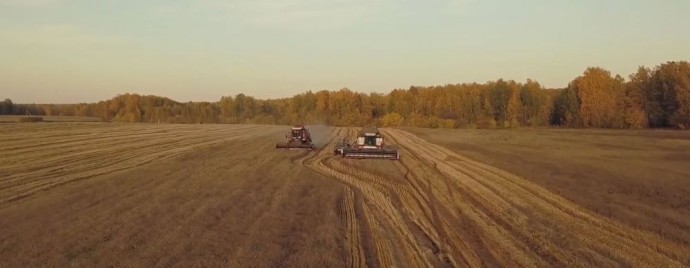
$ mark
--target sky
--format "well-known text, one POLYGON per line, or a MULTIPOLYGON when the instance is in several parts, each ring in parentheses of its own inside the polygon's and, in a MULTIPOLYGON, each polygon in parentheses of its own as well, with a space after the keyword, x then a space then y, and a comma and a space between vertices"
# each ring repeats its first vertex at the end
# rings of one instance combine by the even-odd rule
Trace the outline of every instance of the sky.
POLYGON ((667 61, 690 60, 690 0, 584 0, 574 1, 524 0, 520 1, 476 0, 446 0, 424 1, 402 0, 244 0, 231 1, 211 0, 0 0, 0 99, 9 98, 18 103, 73 103, 105 100, 124 93, 150 94, 168 97, 178 101, 218 101, 220 97, 242 93, 264 99, 287 97, 309 90, 336 90, 344 87, 361 92, 388 92, 392 89, 471 82, 484 82, 501 78, 522 81, 533 79, 550 88, 564 87, 589 66, 602 67, 626 77, 641 65, 652 67, 667 61))

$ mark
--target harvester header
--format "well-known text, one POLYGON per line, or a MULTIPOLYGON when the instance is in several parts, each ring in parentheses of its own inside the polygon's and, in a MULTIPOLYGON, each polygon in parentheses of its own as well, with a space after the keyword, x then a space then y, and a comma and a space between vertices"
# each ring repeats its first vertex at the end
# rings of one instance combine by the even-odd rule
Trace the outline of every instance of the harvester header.
POLYGON ((334 154, 350 158, 370 158, 399 159, 399 153, 396 147, 385 144, 383 136, 376 127, 364 127, 358 134, 354 144, 350 143, 345 140, 337 144, 334 150, 334 154))

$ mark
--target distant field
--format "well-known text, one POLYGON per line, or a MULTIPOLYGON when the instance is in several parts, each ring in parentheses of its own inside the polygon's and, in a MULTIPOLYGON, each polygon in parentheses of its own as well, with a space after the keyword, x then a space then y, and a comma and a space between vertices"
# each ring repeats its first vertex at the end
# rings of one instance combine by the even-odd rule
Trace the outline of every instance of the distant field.
POLYGON ((103 123, 49 123, 5 124, 0 127, 0 267, 69 266, 121 266, 166 267, 172 266, 293 267, 555 267, 574 266, 597 267, 673 267, 690 265, 690 233, 688 152, 690 148, 690 133, 669 131, 493 130, 382 129, 388 143, 400 147, 401 160, 348 160, 332 154, 334 142, 357 134, 357 128, 310 127, 319 151, 275 150, 275 144, 283 138, 286 126, 232 125, 171 125, 103 123))
MULTIPOLYGON (((89 117, 67 116, 32 116, 35 117, 41 117, 43 122, 101 122, 102 120, 96 117, 89 117)), ((0 123, 19 122, 27 116, 7 115, 0 115, 0 123)))

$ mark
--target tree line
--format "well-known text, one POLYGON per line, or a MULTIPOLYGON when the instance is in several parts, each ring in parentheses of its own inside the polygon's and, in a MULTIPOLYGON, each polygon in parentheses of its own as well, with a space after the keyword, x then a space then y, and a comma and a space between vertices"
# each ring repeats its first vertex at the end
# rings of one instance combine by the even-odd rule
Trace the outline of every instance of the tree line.
POLYGON ((0 104, 0 114, 24 114, 28 112, 34 115, 90 116, 109 122, 181 123, 211 123, 300 124, 325 124, 337 126, 359 126, 363 125, 424 127, 433 128, 488 128, 554 126, 600 128, 690 128, 690 65, 686 61, 664 63, 652 68, 641 67, 626 79, 601 68, 589 68, 562 89, 547 89, 534 80, 519 82, 501 79, 481 84, 471 83, 424 87, 413 86, 407 89, 394 89, 388 94, 355 92, 345 88, 334 91, 308 91, 289 98, 263 100, 242 94, 222 97, 218 102, 179 102, 163 97, 132 94, 119 95, 109 100, 91 103, 57 105, 53 104, 14 104, 9 98, 0 104))

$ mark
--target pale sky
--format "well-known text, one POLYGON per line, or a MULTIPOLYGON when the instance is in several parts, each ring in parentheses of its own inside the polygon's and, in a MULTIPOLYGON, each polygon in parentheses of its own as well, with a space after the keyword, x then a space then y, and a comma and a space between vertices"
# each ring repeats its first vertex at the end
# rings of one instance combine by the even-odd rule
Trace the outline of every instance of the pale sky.
POLYGON ((217 101, 222 96, 242 93, 261 98, 287 97, 308 90, 335 90, 345 87, 362 92, 387 92, 395 88, 469 82, 484 82, 501 78, 522 81, 530 77, 549 87, 564 87, 589 66, 600 66, 626 77, 641 65, 651 67, 669 60, 690 60, 690 0, 520 0, 438 0, 434 1, 390 0, 252 0, 231 1, 211 0, 152 0, 146 1, 110 0, 0 0, 0 99, 9 98, 18 103, 71 103, 104 100, 123 93, 155 94, 181 101, 217 101))

